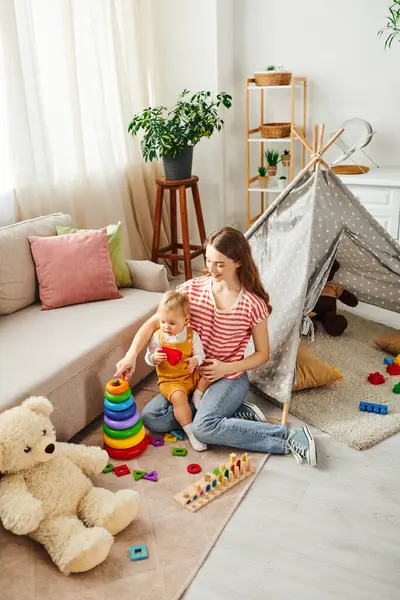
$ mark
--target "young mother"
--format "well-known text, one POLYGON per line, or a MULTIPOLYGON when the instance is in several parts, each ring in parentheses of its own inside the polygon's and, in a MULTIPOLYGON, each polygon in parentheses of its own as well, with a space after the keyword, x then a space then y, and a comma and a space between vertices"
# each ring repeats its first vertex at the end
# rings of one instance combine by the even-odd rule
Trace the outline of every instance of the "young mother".
MULTIPOLYGON (((205 393, 196 412, 191 404, 194 415, 192 430, 195 436, 200 442, 230 446, 268 453, 286 454, 291 452, 298 461, 315 465, 317 461, 315 443, 308 427, 291 431, 285 426, 266 423, 264 416, 257 407, 245 401, 249 388, 247 371, 259 367, 269 360, 268 316, 272 310, 269 304, 269 297, 263 287, 247 241, 242 233, 230 227, 225 227, 212 233, 206 242, 206 259, 207 275, 189 280, 176 288, 188 296, 191 309, 190 326, 198 332, 205 350, 206 360, 200 370, 201 374, 211 385, 205 393), (245 352, 251 336, 254 343, 254 352, 245 358, 245 352)), ((142 410, 142 420, 149 430, 157 432, 169 432, 180 427, 173 416, 173 407, 160 393, 142 410)), ((155 330, 159 329, 159 320, 156 313, 139 329, 126 355, 117 365, 116 376, 129 378, 134 371, 138 354, 146 346, 155 330)))

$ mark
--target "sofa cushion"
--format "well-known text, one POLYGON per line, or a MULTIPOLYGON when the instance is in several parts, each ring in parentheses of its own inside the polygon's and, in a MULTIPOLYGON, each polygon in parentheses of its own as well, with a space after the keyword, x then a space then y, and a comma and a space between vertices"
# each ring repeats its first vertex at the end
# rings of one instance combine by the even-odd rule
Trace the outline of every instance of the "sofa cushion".
MULTIPOLYGON (((68 306, 59 310, 41 312, 39 304, 35 304, 9 316, 0 317, 0 411, 14 406, 30 395, 46 395, 55 404, 54 421, 59 439, 68 439, 102 412, 103 404, 103 390, 107 381, 113 377, 116 363, 125 353, 139 327, 156 311, 161 298, 161 294, 134 289, 125 289, 120 291, 123 296, 117 303, 104 301, 94 303, 68 306)), ((145 363, 142 357, 138 362, 133 384, 150 370, 143 367, 145 363)))
MULTIPOLYGON (((127 265, 126 264, 123 249, 123 232, 122 223, 118 221, 118 224, 111 224, 106 227, 107 232, 109 252, 113 270, 117 287, 132 287, 132 279, 127 265)), ((72 228, 57 226, 57 235, 82 233, 90 230, 72 228)))
POLYGON ((58 213, 22 222, 6 227, 0 228, 0 315, 10 314, 32 304, 38 299, 35 267, 32 257, 28 240, 28 236, 51 236, 56 235, 56 225, 69 226, 71 219, 69 215, 58 213))
POLYGON ((121 298, 116 285, 109 253, 106 229, 97 231, 89 231, 84 233, 45 237, 29 236, 28 238, 36 267, 36 271, 39 283, 39 293, 42 303, 42 310, 53 309, 80 303, 121 298))

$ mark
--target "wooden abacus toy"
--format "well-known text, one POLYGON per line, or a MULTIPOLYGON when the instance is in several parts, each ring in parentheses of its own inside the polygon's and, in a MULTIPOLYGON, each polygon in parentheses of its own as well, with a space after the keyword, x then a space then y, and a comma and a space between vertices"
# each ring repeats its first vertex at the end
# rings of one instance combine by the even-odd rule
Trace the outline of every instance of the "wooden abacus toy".
POLYGON ((127 381, 123 379, 115 379, 108 382, 105 389, 104 410, 104 448, 111 458, 117 459, 128 460, 140 455, 146 449, 149 442, 149 438, 146 434, 140 415, 127 381))
POLYGON ((228 465, 221 465, 211 472, 207 473, 199 480, 181 492, 175 495, 174 499, 192 513, 197 511, 244 479, 250 476, 254 473, 251 463, 250 457, 246 453, 238 460, 235 453, 230 455, 230 461, 228 465))

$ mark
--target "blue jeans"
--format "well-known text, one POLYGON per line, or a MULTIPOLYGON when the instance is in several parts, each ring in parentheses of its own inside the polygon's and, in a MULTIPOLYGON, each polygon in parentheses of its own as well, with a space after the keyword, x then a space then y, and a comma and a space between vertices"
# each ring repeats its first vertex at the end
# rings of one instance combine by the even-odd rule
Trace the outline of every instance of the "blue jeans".
MULTIPOLYGON (((191 402, 190 403, 194 417, 192 428, 193 433, 198 440, 205 443, 231 446, 252 451, 281 454, 285 452, 285 441, 288 435, 288 428, 284 426, 232 418, 234 414, 242 404, 249 390, 249 382, 247 373, 236 379, 221 379, 212 384, 203 396, 197 414, 191 402)), ((168 432, 181 427, 174 418, 172 404, 163 396, 159 394, 148 403, 144 408, 141 415, 145 427, 154 432, 168 432)))

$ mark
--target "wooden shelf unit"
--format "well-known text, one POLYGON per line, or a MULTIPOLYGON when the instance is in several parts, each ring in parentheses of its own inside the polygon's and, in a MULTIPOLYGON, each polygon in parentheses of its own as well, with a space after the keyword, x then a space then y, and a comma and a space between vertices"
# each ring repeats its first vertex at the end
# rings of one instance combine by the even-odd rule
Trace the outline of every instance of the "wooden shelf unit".
MULTIPOLYGON (((280 138, 262 138, 260 134, 260 126, 264 124, 265 90, 275 90, 277 89, 290 91, 291 97, 291 109, 290 122, 292 127, 295 126, 305 137, 306 133, 307 113, 307 77, 292 77, 291 84, 282 86, 256 86, 254 78, 247 78, 246 83, 246 220, 247 228, 261 216, 265 209, 265 193, 279 193, 282 191, 276 186, 264 189, 258 189, 251 185, 259 179, 257 175, 251 177, 250 170, 250 145, 256 143, 260 143, 260 161, 259 166, 265 166, 265 160, 264 156, 265 148, 265 144, 276 144, 285 143, 290 145, 290 171, 289 180, 293 180, 294 174, 295 152, 295 143, 297 139, 291 131, 290 137, 280 138), (255 128, 250 128, 250 101, 249 96, 256 91, 260 94, 260 125, 255 128), (302 100, 303 105, 302 118, 302 126, 295 123, 296 105, 296 86, 301 85, 303 89, 302 100), (260 212, 255 216, 251 217, 251 198, 255 191, 260 193, 260 212)), ((306 148, 302 145, 302 158, 301 163, 303 168, 305 167, 306 155, 306 148)))

